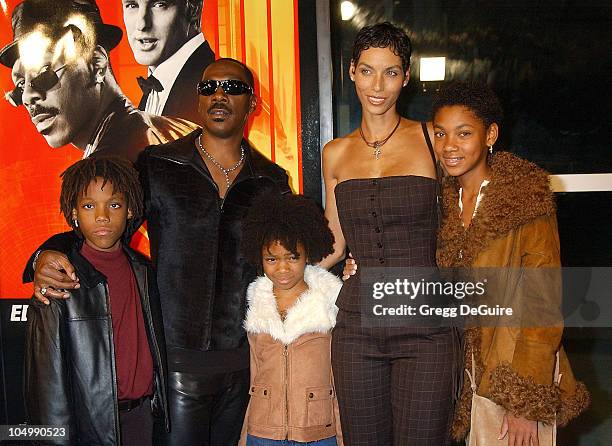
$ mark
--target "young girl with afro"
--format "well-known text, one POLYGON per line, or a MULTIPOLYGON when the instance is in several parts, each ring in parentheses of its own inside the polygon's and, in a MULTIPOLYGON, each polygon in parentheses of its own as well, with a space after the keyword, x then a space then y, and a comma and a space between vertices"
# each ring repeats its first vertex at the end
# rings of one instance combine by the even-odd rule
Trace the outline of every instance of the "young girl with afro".
POLYGON ((331 333, 336 321, 337 308, 334 303, 341 287, 340 279, 315 264, 333 251, 333 237, 326 219, 315 203, 303 196, 292 195, 278 196, 263 195, 253 204, 243 227, 243 253, 249 262, 258 268, 260 276, 250 284, 247 293, 248 310, 244 324, 250 345, 251 381, 249 402, 240 444, 249 446, 298 445, 329 446, 342 445, 339 416, 331 368, 331 333))

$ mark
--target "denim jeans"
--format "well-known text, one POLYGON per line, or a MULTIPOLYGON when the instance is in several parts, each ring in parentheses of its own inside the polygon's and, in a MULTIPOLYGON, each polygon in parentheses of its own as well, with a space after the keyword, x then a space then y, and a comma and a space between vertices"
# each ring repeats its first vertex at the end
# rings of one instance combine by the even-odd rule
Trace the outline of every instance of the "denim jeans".
POLYGON ((299 442, 291 440, 274 440, 251 436, 252 435, 248 435, 247 438, 246 446, 337 446, 336 437, 331 437, 329 438, 311 442, 299 442))

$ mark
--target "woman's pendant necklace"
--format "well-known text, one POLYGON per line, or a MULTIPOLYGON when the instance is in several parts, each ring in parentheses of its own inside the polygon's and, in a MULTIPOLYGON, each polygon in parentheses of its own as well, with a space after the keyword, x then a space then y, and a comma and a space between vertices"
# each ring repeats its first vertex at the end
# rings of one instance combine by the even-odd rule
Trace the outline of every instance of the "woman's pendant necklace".
POLYGON ((360 135, 365 144, 370 147, 374 149, 373 154, 378 161, 382 153, 381 148, 393 135, 398 128, 401 122, 401 116, 400 116, 397 123, 391 132, 387 137, 382 140, 377 140, 373 142, 368 142, 365 137, 361 125, 360 125, 359 129, 360 135))

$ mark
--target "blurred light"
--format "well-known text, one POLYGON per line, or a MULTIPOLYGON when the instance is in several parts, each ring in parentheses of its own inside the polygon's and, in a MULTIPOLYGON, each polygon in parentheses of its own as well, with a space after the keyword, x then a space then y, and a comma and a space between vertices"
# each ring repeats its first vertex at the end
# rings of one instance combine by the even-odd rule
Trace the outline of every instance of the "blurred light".
POLYGON ((55 62, 63 56, 66 63, 69 63, 77 59, 77 52, 73 34, 71 29, 68 32, 64 34, 62 38, 58 40, 55 47, 53 59, 53 62, 55 62))
POLYGON ((351 19, 355 15, 356 9, 355 5, 350 1, 343 1, 341 4, 341 16, 343 21, 347 21, 351 19))
POLYGON ((7 13, 7 5, 5 0, 0 0, 0 7, 1 7, 4 14, 6 15, 7 13))
POLYGON ((96 42, 96 34, 94 26, 88 18, 81 14, 77 13, 70 16, 64 24, 64 28, 70 25, 75 26, 80 31, 81 35, 79 36, 71 32, 71 35, 74 41, 78 38, 83 45, 81 49, 86 54, 90 52, 95 48, 96 42))
POLYGON ((446 57, 420 57, 420 82, 437 81, 443 81, 445 78, 445 73, 446 57))
POLYGON ((38 69, 42 67, 45 60, 45 57, 49 47, 51 44, 51 40, 39 31, 34 31, 18 42, 19 57, 25 69, 38 69))
POLYGON ((87 34, 92 32, 89 22, 87 18, 81 14, 72 14, 66 21, 63 25, 65 28, 69 25, 73 25, 77 27, 83 34, 87 34))

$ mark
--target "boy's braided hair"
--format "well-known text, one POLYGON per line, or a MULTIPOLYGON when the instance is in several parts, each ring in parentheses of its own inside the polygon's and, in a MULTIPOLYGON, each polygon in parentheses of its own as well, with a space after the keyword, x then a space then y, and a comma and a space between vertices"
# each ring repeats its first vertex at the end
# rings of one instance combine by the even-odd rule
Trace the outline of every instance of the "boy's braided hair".
POLYGON ((128 160, 115 156, 105 156, 103 157, 90 157, 79 161, 69 167, 61 174, 62 182, 60 197, 60 209, 67 222, 73 229, 77 230, 74 223, 72 211, 77 207, 79 199, 87 190, 91 182, 98 178, 103 180, 103 188, 108 182, 112 185, 114 193, 122 193, 125 198, 127 207, 132 212, 132 218, 128 220, 123 239, 128 239, 138 229, 143 213, 143 194, 139 179, 138 173, 128 160))

